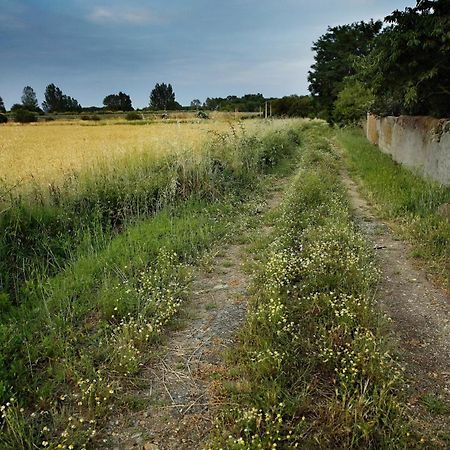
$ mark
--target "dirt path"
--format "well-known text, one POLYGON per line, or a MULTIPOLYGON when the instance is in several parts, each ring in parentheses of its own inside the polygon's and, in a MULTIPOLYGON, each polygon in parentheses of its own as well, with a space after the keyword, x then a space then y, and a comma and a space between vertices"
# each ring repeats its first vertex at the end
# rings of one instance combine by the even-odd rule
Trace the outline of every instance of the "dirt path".
POLYGON ((343 179, 348 191, 357 221, 376 249, 379 264, 382 274, 377 300, 382 309, 392 320, 391 328, 393 335, 393 340, 406 371, 410 383, 407 387, 407 393, 412 414, 420 428, 435 436, 436 444, 443 446, 450 444, 436 437, 441 432, 446 432, 450 439, 450 417, 448 413, 431 415, 431 408, 446 409, 442 402, 450 403, 450 302, 444 291, 433 285, 428 279, 425 271, 419 268, 409 256, 411 252, 409 245, 395 237, 387 225, 375 217, 369 204, 359 193, 356 184, 344 173, 343 179))
MULTIPOLYGON (((109 438, 105 444, 107 449, 182 450, 200 449, 204 445, 213 424, 214 414, 218 407, 223 405, 216 380, 224 370, 221 357, 225 349, 232 347, 234 334, 246 317, 247 289, 251 280, 242 267, 243 261, 250 256, 245 254, 247 244, 235 243, 223 248, 210 263, 211 270, 196 270, 192 287, 192 298, 185 308, 184 326, 168 335, 164 348, 160 349, 161 357, 142 372, 142 385, 131 394, 132 399, 145 404, 138 412, 127 411, 112 420, 107 431, 109 438)), ((277 184, 266 202, 265 211, 269 211, 278 205, 282 196, 282 184, 277 184)), ((267 233, 270 229, 261 225, 259 232, 267 233)))

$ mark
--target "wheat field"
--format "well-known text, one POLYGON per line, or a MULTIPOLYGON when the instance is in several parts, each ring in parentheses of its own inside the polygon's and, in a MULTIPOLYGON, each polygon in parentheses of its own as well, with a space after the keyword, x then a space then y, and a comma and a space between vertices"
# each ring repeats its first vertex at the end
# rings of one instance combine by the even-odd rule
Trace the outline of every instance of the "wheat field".
MULTIPOLYGON (((136 125, 106 121, 96 124, 86 123, 81 121, 40 123, 28 125, 9 124, 0 128, 0 179, 9 184, 25 184, 32 182, 39 184, 58 182, 71 172, 87 170, 107 164, 113 164, 118 160, 136 155, 144 154, 157 157, 164 153, 199 148, 216 133, 230 131, 230 122, 223 120, 210 120, 194 122, 154 122, 136 125)), ((254 128, 257 121, 247 120, 245 128, 254 128)))

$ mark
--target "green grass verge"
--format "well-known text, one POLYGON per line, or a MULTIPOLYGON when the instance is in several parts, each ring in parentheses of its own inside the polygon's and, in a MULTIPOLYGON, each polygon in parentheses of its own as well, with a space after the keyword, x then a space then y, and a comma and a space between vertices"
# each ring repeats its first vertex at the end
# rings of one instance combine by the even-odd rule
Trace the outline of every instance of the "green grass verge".
POLYGON ((156 158, 151 155, 128 157, 111 167, 98 168, 92 173, 75 173, 57 185, 51 184, 48 188, 28 186, 18 189, 0 183, 0 293, 0 315, 5 306, 19 304, 22 300, 21 291, 27 279, 55 275, 69 261, 75 260, 81 252, 99 250, 132 223, 150 217, 168 206, 182 202, 194 197, 200 200, 217 201, 231 193, 238 193, 242 195, 251 190, 260 175, 269 171, 296 148, 299 137, 295 130, 300 123, 290 121, 281 126, 268 124, 267 128, 259 134, 249 134, 243 129, 233 127, 229 133, 215 135, 202 151, 185 151, 156 158))
POLYGON ((237 346, 228 354, 229 373, 222 381, 225 396, 237 407, 223 411, 209 447, 216 449, 334 448, 345 449, 397 449, 415 447, 415 440, 408 432, 408 421, 402 401, 402 371, 389 353, 387 345, 380 330, 382 322, 373 304, 373 295, 378 276, 370 246, 354 226, 345 191, 339 177, 339 161, 329 145, 330 129, 318 123, 305 132, 301 168, 286 196, 269 243, 265 243, 256 267, 255 290, 246 323, 239 336, 237 346))
POLYGON ((389 156, 383 153, 375 146, 368 142, 360 130, 342 130, 337 133, 338 141, 345 151, 346 158, 350 172, 361 185, 364 193, 378 209, 383 216, 391 221, 396 231, 413 245, 414 255, 423 259, 431 271, 441 279, 446 288, 450 290, 450 221, 438 213, 439 206, 445 203, 450 203, 450 187, 446 187, 421 177, 393 161, 389 156))
MULTIPOLYGON (((185 154, 180 159, 158 162, 157 169, 138 165, 119 169, 117 174, 100 174, 74 192, 72 196, 61 193, 38 202, 17 198, 1 222, 6 228, 0 249, 8 255, 14 255, 14 236, 20 238, 23 250, 31 254, 34 270, 21 272, 15 302, 8 301, 8 295, 4 293, 0 329, 0 396, 2 400, 0 424, 0 449, 69 448, 97 448, 96 436, 109 412, 126 397, 127 386, 152 357, 158 343, 186 300, 190 282, 190 265, 195 264, 204 252, 238 227, 238 217, 254 216, 251 199, 262 187, 264 173, 276 171, 283 173, 289 169, 286 160, 294 156, 301 130, 296 128, 270 132, 263 137, 242 135, 220 136, 222 142, 221 159, 211 150, 195 161, 185 162, 185 154), (75 214, 72 206, 79 203, 81 192, 87 207, 78 210, 77 227, 60 219, 66 214, 75 214), (112 230, 108 224, 111 210, 124 212, 120 229, 112 230), (66 245, 68 253, 55 256, 50 247, 62 249, 66 245), (101 217, 92 228, 88 225, 91 217, 101 217), (71 241, 71 237, 78 230, 83 239, 71 241), (49 260, 54 256, 55 270, 49 270, 49 260)), ((30 261, 23 252, 16 261, 30 261)), ((3 264, 1 276, 11 274, 3 264)))

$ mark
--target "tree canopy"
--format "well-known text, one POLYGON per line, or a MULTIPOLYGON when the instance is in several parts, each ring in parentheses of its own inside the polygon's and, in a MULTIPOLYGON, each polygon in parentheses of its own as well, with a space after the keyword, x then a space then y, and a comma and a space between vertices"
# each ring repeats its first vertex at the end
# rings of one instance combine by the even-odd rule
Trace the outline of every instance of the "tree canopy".
POLYGON ((45 92, 45 100, 42 104, 44 111, 49 112, 78 112, 82 109, 80 105, 77 100, 73 98, 62 93, 61 89, 52 83, 47 86, 45 92))
POLYGON ((112 94, 105 97, 103 101, 103 105, 109 110, 114 111, 133 111, 132 102, 130 96, 122 92, 117 93, 119 94, 112 94))
POLYGON ((34 91, 32 87, 28 86, 24 86, 23 93, 21 99, 24 110, 25 109, 29 111, 38 111, 39 109, 38 102, 35 91, 34 91))
POLYGON ((203 107, 210 110, 231 111, 236 111, 257 112, 263 107, 266 100, 260 92, 256 94, 247 94, 240 97, 234 95, 230 95, 224 98, 219 97, 213 98, 207 98, 204 103, 203 107))
POLYGON ((328 27, 327 32, 314 43, 312 48, 315 53, 314 62, 308 75, 309 90, 316 99, 324 117, 331 121, 333 106, 342 87, 345 78, 355 74, 354 59, 367 55, 371 49, 374 37, 381 31, 382 21, 370 22, 361 22, 333 27, 328 27))
POLYGON ((375 39, 373 49, 368 56, 357 64, 359 79, 369 85, 375 95, 373 111, 383 115, 394 114, 431 115, 439 117, 450 116, 450 3, 446 0, 420 0, 414 8, 407 8, 403 11, 395 11, 384 20, 390 25, 375 39))
POLYGON ((310 96, 306 95, 302 96, 294 95, 286 96, 272 101, 272 113, 277 116, 300 117, 311 117, 315 115, 315 110, 314 99, 310 96))
POLYGON ((336 120, 341 123, 352 122, 369 110, 379 115, 430 115, 438 117, 450 117, 450 2, 446 0, 418 0, 415 7, 410 7, 402 11, 397 10, 385 18, 386 27, 381 31, 381 22, 358 23, 330 28, 314 44, 315 62, 309 73, 310 91, 316 98, 320 107, 325 110, 324 116, 331 121, 336 120))
POLYGON ((5 113, 6 111, 4 104, 4 102, 2 98, 0 96, 0 113, 5 113))
POLYGON ((151 92, 149 105, 151 109, 158 110, 168 110, 179 109, 180 105, 176 102, 175 98, 175 94, 172 87, 170 83, 168 85, 164 83, 157 83, 154 88, 151 92))

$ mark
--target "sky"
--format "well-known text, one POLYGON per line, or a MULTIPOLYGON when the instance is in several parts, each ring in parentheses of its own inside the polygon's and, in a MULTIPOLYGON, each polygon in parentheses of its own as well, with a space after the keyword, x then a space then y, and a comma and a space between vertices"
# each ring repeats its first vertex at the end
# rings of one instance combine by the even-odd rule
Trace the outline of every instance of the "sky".
POLYGON ((266 98, 308 93, 307 73, 313 61, 312 43, 329 27, 372 18, 381 20, 392 11, 415 5, 415 0, 385 0, 0 0, 0 95, 8 108, 14 103, 19 103, 24 85, 33 86, 40 104, 44 99, 45 86, 53 82, 67 95, 74 97, 84 106, 101 105, 106 95, 122 91, 130 95, 135 108, 148 106, 150 92, 157 82, 172 83, 178 103, 189 105, 191 100, 261 92, 266 98))

